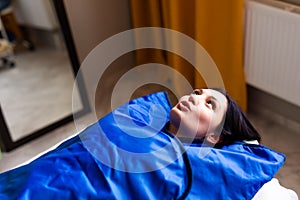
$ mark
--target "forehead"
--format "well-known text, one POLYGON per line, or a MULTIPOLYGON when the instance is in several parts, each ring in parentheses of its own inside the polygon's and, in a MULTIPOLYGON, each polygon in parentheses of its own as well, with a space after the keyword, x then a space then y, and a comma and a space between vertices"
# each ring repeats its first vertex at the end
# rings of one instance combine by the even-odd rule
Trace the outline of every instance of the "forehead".
POLYGON ((226 109, 227 106, 227 99, 225 95, 220 92, 216 90, 210 89, 203 89, 205 92, 206 93, 217 101, 221 106, 225 106, 226 109))

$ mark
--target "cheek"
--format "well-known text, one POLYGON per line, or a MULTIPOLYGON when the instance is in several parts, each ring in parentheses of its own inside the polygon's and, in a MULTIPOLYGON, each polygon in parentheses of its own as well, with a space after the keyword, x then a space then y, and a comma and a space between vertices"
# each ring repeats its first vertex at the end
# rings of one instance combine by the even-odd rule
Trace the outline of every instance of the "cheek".
POLYGON ((213 126, 213 124, 212 120, 211 115, 206 114, 202 113, 202 115, 200 115, 198 119, 199 119, 198 122, 198 127, 197 136, 202 137, 204 137, 207 133, 210 130, 207 130, 213 126))
POLYGON ((206 116, 205 119, 202 120, 204 121, 203 126, 204 126, 203 129, 206 129, 206 132, 214 132, 216 131, 218 127, 221 122, 220 116, 218 115, 213 114, 206 116))

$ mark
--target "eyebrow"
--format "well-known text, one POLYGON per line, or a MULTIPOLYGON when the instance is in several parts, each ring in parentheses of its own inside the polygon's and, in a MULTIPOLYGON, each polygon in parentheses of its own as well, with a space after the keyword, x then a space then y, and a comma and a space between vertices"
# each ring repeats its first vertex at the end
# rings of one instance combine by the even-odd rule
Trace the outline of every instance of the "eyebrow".
POLYGON ((220 102, 217 100, 218 99, 213 96, 211 96, 211 99, 215 101, 215 103, 216 101, 219 106, 220 102))
POLYGON ((210 98, 214 101, 215 101, 217 105, 216 106, 216 110, 220 110, 220 107, 221 103, 220 102, 215 96, 211 95, 210 94, 210 98))

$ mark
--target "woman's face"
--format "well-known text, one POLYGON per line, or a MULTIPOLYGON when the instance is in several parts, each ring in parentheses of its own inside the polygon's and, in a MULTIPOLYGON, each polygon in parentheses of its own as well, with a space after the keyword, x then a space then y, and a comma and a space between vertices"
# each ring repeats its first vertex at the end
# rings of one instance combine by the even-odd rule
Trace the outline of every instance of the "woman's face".
POLYGON ((173 107, 170 113, 170 123, 178 130, 177 134, 182 137, 200 138, 204 138, 207 133, 214 132, 222 121, 227 109, 227 100, 225 96, 221 93, 215 90, 209 89, 195 89, 192 94, 184 96, 180 98, 178 103, 173 107))

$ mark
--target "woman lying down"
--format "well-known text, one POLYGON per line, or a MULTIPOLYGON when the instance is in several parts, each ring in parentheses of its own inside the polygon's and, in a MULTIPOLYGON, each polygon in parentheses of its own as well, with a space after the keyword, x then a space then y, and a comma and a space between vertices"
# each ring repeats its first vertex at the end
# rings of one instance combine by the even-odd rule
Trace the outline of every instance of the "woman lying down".
POLYGON ((171 108, 167 95, 163 92, 156 93, 135 99, 113 111, 74 137, 65 141, 53 150, 46 153, 30 163, 4 173, 0 175, 0 199, 130 199, 265 199, 298 199, 296 193, 279 185, 278 180, 273 177, 283 164, 285 159, 284 155, 259 144, 260 136, 234 101, 224 91, 212 89, 196 89, 192 94, 181 97, 178 104, 171 108))

